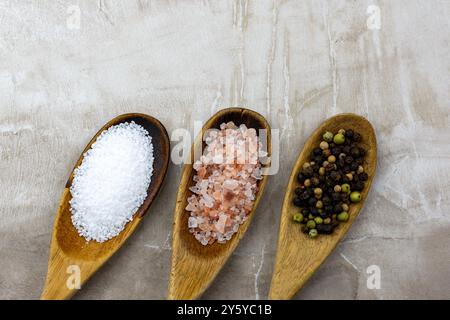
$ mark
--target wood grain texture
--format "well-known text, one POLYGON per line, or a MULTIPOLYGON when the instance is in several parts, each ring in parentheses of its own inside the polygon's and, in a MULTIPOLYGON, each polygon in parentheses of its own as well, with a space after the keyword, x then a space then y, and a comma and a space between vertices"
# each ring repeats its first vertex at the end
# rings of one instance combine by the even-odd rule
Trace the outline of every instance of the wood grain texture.
POLYGON ((66 284, 69 277, 68 267, 74 265, 79 267, 82 285, 117 251, 137 228, 159 191, 166 176, 169 160, 170 142, 164 126, 156 119, 145 114, 129 113, 114 118, 101 128, 90 141, 75 164, 74 169, 82 163, 84 155, 102 132, 110 127, 121 123, 133 121, 146 129, 152 138, 154 161, 153 165, 154 173, 147 192, 147 196, 144 202, 135 214, 133 220, 127 223, 123 231, 117 236, 102 243, 91 241, 87 242, 84 238, 80 236, 71 221, 70 202, 71 197, 70 190, 74 175, 73 169, 65 186, 56 217, 52 236, 47 276, 41 299, 64 299, 69 298, 77 291, 66 284))
MULTIPOLYGON (((187 222, 189 214, 185 209, 187 202, 187 198, 193 194, 189 189, 194 183, 193 178, 195 171, 191 164, 186 164, 183 170, 175 209, 173 230, 172 261, 168 293, 168 299, 194 299, 199 297, 211 283, 245 234, 255 213, 267 183, 268 175, 264 176, 258 183, 258 190, 252 211, 248 214, 248 218, 230 240, 223 244, 215 242, 211 245, 204 246, 199 243, 189 231, 187 222)), ((267 130, 267 153, 271 155, 270 127, 265 118, 253 111, 242 108, 228 108, 220 111, 210 118, 203 127, 202 132, 196 139, 191 150, 191 160, 194 156, 194 149, 200 145, 206 146, 202 138, 207 129, 218 129, 221 123, 232 121, 237 125, 244 124, 250 128, 267 130)))
POLYGON ((291 299, 299 289, 303 286, 330 254, 350 228, 360 212, 368 196, 373 179, 375 175, 377 163, 377 145, 375 132, 370 122, 360 116, 352 114, 340 114, 327 120, 316 129, 305 144, 292 170, 286 190, 281 213, 278 244, 274 270, 269 293, 269 299, 291 299), (336 132, 341 129, 352 129, 363 137, 360 143, 367 151, 363 166, 369 178, 362 193, 362 202, 351 204, 349 212, 350 216, 349 221, 340 224, 331 235, 320 235, 317 239, 312 239, 307 235, 300 231, 300 226, 292 220, 293 215, 298 212, 299 208, 293 205, 294 191, 298 185, 297 176, 303 164, 309 160, 309 156, 322 140, 323 133, 327 131, 336 132))

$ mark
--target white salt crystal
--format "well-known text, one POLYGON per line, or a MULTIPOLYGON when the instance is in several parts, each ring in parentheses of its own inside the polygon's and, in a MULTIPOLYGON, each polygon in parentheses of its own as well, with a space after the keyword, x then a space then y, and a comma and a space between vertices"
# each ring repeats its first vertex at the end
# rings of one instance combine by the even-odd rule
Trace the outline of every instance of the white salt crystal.
POLYGON ((153 151, 152 138, 143 127, 132 122, 113 126, 101 133, 90 149, 85 154, 81 165, 75 169, 73 181, 70 190, 72 197, 70 205, 72 223, 80 235, 84 237, 87 241, 94 240, 98 242, 104 242, 118 235, 124 228, 127 222, 131 221, 133 216, 145 200, 153 172, 153 151))

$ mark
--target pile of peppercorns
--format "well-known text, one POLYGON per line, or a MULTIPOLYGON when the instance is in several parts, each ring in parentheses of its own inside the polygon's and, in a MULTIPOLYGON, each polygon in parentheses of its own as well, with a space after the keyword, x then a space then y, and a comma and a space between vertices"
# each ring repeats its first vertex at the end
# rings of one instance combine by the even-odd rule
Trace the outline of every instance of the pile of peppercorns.
POLYGON ((302 224, 302 231, 308 234, 312 239, 321 234, 331 234, 338 224, 349 220, 349 207, 351 203, 361 202, 361 193, 368 178, 363 166, 366 150, 357 144, 361 141, 361 135, 350 129, 346 130, 341 129, 335 134, 327 131, 323 134, 323 138, 318 148, 314 149, 309 158, 309 162, 304 163, 300 172, 297 177, 300 186, 295 189, 294 205, 301 208, 299 213, 294 214, 293 220, 302 224))

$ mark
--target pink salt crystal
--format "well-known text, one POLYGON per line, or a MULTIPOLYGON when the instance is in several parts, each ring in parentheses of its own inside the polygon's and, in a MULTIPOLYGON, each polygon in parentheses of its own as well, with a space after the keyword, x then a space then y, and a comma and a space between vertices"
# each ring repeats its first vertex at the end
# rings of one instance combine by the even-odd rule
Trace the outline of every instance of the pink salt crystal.
POLYGON ((261 149, 261 145, 256 134, 256 130, 242 125, 238 127, 232 122, 220 124, 221 130, 211 130, 204 136, 207 146, 199 160, 195 162, 193 167, 197 172, 193 179, 196 184, 189 189, 195 194, 188 198, 188 204, 185 210, 190 211, 190 217, 188 222, 189 230, 201 244, 206 245, 216 242, 223 243, 228 241, 247 217, 253 207, 255 197, 257 190, 257 181, 261 179, 261 165, 258 160, 258 153, 261 149))

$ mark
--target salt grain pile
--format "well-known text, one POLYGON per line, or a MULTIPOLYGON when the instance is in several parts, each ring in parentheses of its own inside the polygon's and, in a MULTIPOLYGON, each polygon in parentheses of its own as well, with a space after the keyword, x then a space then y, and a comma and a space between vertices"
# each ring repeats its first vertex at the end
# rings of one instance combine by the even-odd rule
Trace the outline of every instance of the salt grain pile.
POLYGON ((153 171, 153 151, 152 138, 144 128, 133 122, 113 126, 102 132, 90 149, 85 154, 82 163, 74 172, 74 177, 70 191, 72 196, 71 203, 72 222, 79 234, 87 240, 94 240, 98 242, 104 242, 118 235, 124 228, 127 222, 131 221, 134 215, 146 198, 153 171))
POLYGON ((186 210, 191 212, 188 221, 189 230, 201 244, 206 245, 216 242, 223 243, 229 240, 247 218, 253 207, 256 194, 258 190, 257 182, 262 179, 261 165, 259 161, 259 156, 264 156, 268 153, 263 152, 255 129, 242 125, 237 128, 233 122, 221 124, 220 130, 212 130, 208 132, 205 141, 207 145, 202 156, 193 166, 197 173, 193 179, 196 184, 189 189, 195 194, 188 198, 188 203, 186 210))

